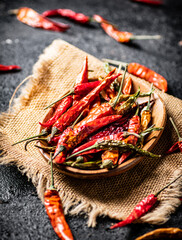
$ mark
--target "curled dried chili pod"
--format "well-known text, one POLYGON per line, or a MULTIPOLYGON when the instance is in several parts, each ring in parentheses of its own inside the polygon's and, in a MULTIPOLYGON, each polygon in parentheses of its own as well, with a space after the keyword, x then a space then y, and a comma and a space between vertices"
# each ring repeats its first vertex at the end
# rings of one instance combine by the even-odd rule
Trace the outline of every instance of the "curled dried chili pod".
POLYGON ((52 153, 51 155, 51 184, 50 188, 45 191, 44 196, 44 203, 48 217, 49 217, 51 224, 58 237, 63 240, 73 240, 73 236, 69 227, 67 223, 65 218, 61 200, 58 191, 55 189, 54 184, 53 172, 52 153))
POLYGON ((71 27, 67 24, 64 24, 59 22, 55 22, 50 20, 47 18, 42 16, 31 8, 23 7, 19 9, 10 10, 9 12, 10 14, 14 14, 16 15, 18 20, 32 27, 39 28, 43 28, 43 29, 55 31, 62 32, 66 31, 66 30, 71 27))
POLYGON ((135 207, 129 216, 124 220, 118 223, 117 223, 110 227, 110 229, 114 229, 114 228, 126 226, 126 225, 130 224, 141 217, 149 211, 154 205, 157 201, 158 200, 157 197, 162 191, 172 184, 181 177, 182 177, 182 174, 175 179, 160 190, 155 194, 151 194, 145 198, 135 206, 135 207))
POLYGON ((104 59, 102 60, 108 62, 111 64, 115 65, 124 64, 122 65, 128 64, 128 72, 136 76, 146 80, 147 81, 154 84, 154 86, 163 91, 163 92, 167 92, 168 86, 167 81, 164 77, 152 70, 138 63, 126 63, 119 61, 117 61, 109 59, 104 59))

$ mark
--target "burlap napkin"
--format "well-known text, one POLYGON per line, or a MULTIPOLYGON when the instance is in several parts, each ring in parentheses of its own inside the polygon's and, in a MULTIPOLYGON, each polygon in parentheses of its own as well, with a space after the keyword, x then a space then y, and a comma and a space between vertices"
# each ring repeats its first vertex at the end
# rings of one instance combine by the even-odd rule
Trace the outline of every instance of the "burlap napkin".
MULTIPOLYGON (((46 113, 43 108, 59 97, 62 92, 69 88, 80 70, 80 68, 86 53, 61 40, 55 40, 45 51, 33 68, 33 75, 22 91, 21 95, 16 99, 12 108, 9 113, 2 113, 0 121, 1 127, 0 146, 5 154, 0 160, 1 164, 15 164, 21 172, 26 174, 37 188, 38 196, 43 200, 43 194, 50 181, 50 167, 35 147, 30 144, 27 153, 24 149, 24 143, 11 147, 12 143, 35 134, 38 130, 39 126, 38 122, 43 119, 46 113)), ((95 226, 97 216, 106 215, 112 218, 121 219, 127 216, 136 204, 150 193, 155 193, 162 187, 176 176, 182 172, 182 153, 177 153, 158 159, 150 159, 146 158, 135 167, 127 172, 115 177, 96 180, 82 180, 76 179, 63 175, 57 170, 54 171, 55 185, 59 191, 65 209, 65 213, 76 214, 83 212, 88 214, 88 226, 95 226)), ((181 179, 176 182, 171 187, 160 194, 160 204, 152 211, 141 218, 141 221, 156 224, 161 224, 167 221, 170 215, 180 204, 179 197, 182 197, 181 184, 181 179)), ((180 132, 182 132, 182 101, 169 95, 156 90, 156 91, 163 99, 165 103, 168 115, 172 116, 180 132)), ((162 136, 153 152, 162 154, 178 139, 169 121, 167 123, 166 128, 162 136)), ((96 78, 103 73, 103 63, 94 57, 88 54, 89 69, 93 69, 94 72, 89 73, 89 78, 96 78)), ((137 81, 144 81, 139 79, 137 81)))

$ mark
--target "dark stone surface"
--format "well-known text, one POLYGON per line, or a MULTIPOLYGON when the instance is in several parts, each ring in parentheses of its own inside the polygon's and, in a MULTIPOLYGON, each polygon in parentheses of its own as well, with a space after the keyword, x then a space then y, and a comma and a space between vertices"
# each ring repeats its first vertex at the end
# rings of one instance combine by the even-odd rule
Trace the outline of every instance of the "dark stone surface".
MULTIPOLYGON (((181 82, 182 70, 181 66, 182 60, 182 48, 177 44, 182 38, 182 17, 181 13, 182 7, 182 2, 177 0, 165 1, 165 5, 161 7, 155 7, 134 3, 128 0, 123 1, 117 0, 113 1, 95 0, 83 1, 77 0, 73 1, 69 0, 65 1, 54 0, 50 1, 37 0, 27 1, 14 0, 10 1, 0 0, 0 64, 16 64, 22 67, 22 72, 0 74, 0 111, 6 111, 8 108, 8 102, 17 85, 27 76, 32 73, 32 67, 45 47, 49 45, 54 39, 61 38, 95 56, 100 59, 104 57, 130 62, 137 61, 155 70, 168 79, 169 93, 177 97, 182 98, 182 80, 181 82), (38 29, 34 29, 17 21, 16 18, 8 15, 7 10, 21 7, 26 6, 31 7, 40 12, 50 9, 59 8, 70 8, 76 11, 85 13, 91 16, 96 13, 101 15, 116 24, 122 29, 138 34, 161 34, 163 38, 157 41, 136 41, 132 44, 119 44, 105 34, 102 30, 97 27, 87 27, 71 23, 71 29, 65 33, 59 33, 38 29)), ((18 171, 16 167, 12 166, 0 166, 0 239, 4 240, 9 239, 14 240, 25 239, 58 239, 51 226, 45 211, 44 207, 38 198, 34 187, 30 181, 18 171)), ((108 218, 98 218, 98 224, 96 228, 87 228, 85 216, 79 216, 75 217, 67 216, 67 220, 76 239, 82 240, 89 239, 124 239, 134 239, 138 236, 159 227, 146 224, 137 224, 111 231, 105 230, 113 221, 108 218)), ((161 227, 182 227, 182 207, 180 207, 167 223, 161 227)), ((66 20, 62 20, 64 23, 69 22, 66 20)))

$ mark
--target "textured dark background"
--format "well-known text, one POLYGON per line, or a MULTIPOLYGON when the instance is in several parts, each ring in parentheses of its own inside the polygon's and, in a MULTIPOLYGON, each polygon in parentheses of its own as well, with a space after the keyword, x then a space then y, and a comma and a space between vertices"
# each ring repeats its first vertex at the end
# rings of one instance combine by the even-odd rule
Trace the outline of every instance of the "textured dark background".
MULTIPOLYGON (((63 39, 100 59, 104 57, 130 62, 137 61, 155 70, 168 79, 169 93, 177 97, 182 98, 182 83, 181 79, 182 73, 182 48, 177 44, 182 38, 182 2, 177 0, 172 0, 164 1, 164 6, 156 7, 135 3, 128 0, 123 1, 119 0, 112 1, 96 0, 83 1, 79 0, 53 0, 49 1, 37 0, 28 1, 14 0, 10 1, 0 0, 0 64, 19 64, 22 68, 22 72, 0 74, 0 111, 7 111, 9 99, 12 95, 15 88, 24 78, 32 73, 32 67, 45 47, 49 45, 53 40, 59 38, 63 39), (135 41, 133 44, 120 44, 113 40, 97 27, 85 27, 71 22, 71 29, 65 33, 59 33, 38 29, 34 29, 17 21, 14 16, 9 16, 6 12, 10 9, 18 8, 24 6, 30 7, 41 13, 47 9, 62 8, 70 8, 78 12, 82 12, 91 16, 96 13, 101 15, 116 24, 122 29, 137 34, 160 34, 164 37, 160 40, 135 41)), ((22 176, 15 166, 0 166, 0 239, 22 239, 26 240, 31 239, 58 239, 51 226, 47 216, 43 205, 37 196, 35 188, 26 176, 22 176)), ((98 218, 98 223, 97 227, 93 229, 87 227, 85 216, 81 216, 73 217, 67 216, 67 220, 70 226, 76 240, 94 239, 127 239, 131 240, 140 235, 159 227, 146 224, 137 224, 112 231, 105 230, 113 221, 108 218, 98 218)), ((182 207, 180 207, 167 223, 161 227, 182 227, 182 207)), ((56 19, 67 23, 67 20, 56 19)))

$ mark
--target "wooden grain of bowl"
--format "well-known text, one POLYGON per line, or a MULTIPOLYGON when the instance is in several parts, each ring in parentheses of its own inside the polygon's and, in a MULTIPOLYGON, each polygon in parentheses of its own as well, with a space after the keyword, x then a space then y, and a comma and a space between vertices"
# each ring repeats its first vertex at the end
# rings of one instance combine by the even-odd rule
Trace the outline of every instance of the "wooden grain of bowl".
MULTIPOLYGON (((105 169, 91 170, 84 170, 75 168, 68 166, 54 164, 54 168, 55 167, 62 173, 69 176, 82 179, 95 179, 103 177, 109 177, 118 175, 132 168, 140 162, 140 161, 145 158, 143 156, 140 156, 129 159, 120 165, 116 168, 109 170, 105 169)), ((152 111, 152 124, 155 124, 156 127, 165 127, 166 121, 166 111, 165 106, 163 101, 158 95, 154 93, 153 97, 155 100, 152 111)), ((151 151, 157 143, 162 133, 162 131, 155 131, 150 134, 146 140, 146 143, 143 148, 144 150, 151 151)), ((135 92, 138 88, 140 86, 141 93, 144 92, 149 92, 150 90, 150 85, 144 81, 140 79, 136 78, 132 78, 133 84, 133 91, 135 92)), ((45 122, 52 116, 54 112, 55 111, 52 107, 43 120, 43 122, 45 122)), ((49 154, 40 149, 40 151, 44 158, 48 161, 49 159, 49 154)), ((140 98, 137 100, 144 102, 148 100, 148 96, 147 98, 140 98)), ((42 130, 42 127, 39 128, 39 134, 42 130)), ((41 146, 43 146, 41 142, 37 143, 41 146)))

